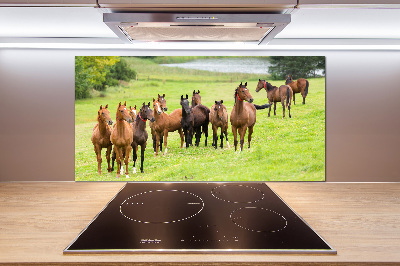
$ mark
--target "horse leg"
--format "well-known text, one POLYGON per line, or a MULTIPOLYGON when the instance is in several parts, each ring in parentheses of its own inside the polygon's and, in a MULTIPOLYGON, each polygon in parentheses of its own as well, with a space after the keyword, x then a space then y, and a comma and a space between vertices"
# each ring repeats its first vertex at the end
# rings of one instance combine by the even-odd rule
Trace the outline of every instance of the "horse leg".
POLYGON ((129 178, 129 173, 128 168, 129 166, 130 154, 132 150, 132 146, 130 145, 128 145, 125 150, 125 172, 126 178, 129 178))
POLYGON ((276 102, 274 102, 274 115, 276 115, 276 102))
POLYGON ((164 144, 165 148, 164 155, 168 154, 167 153, 167 143, 168 133, 168 129, 166 129, 164 130, 164 134, 165 146, 164 144))
POLYGON ((161 134, 157 132, 156 135, 156 143, 155 156, 159 155, 158 154, 159 148, 160 138, 161 134))
POLYGON ((107 162, 108 164, 108 168, 107 169, 109 173, 113 170, 112 169, 110 163, 110 158, 111 160, 110 155, 112 150, 112 146, 111 145, 107 147, 106 156, 107 162))
POLYGON ((117 167, 117 174, 116 178, 119 178, 120 177, 121 161, 122 163, 121 157, 122 159, 122 150, 121 152, 120 148, 114 146, 114 150, 116 155, 117 167))
POLYGON ((141 144, 141 168, 140 166, 141 173, 144 173, 143 167, 144 161, 144 155, 146 147, 146 143, 145 142, 142 146, 141 144))
POLYGON ((227 127, 228 129, 227 125, 224 130, 224 132, 226 139, 227 147, 229 150, 230 146, 228 140, 227 127))
POLYGON ((184 128, 183 129, 184 136, 186 148, 188 148, 188 130, 184 128))
POLYGON ((237 143, 238 145, 237 136, 237 128, 233 126, 232 127, 232 131, 234 139, 234 141, 235 153, 237 150, 237 143))
POLYGON ((305 92, 303 91, 301 92, 303 99, 303 104, 305 104, 305 92))
POLYGON ((247 127, 245 126, 243 126, 239 132, 240 138, 240 151, 243 151, 244 139, 246 133, 247 127))
MULTIPOLYGON (((271 107, 271 105, 269 107, 268 117, 270 117, 271 107)), ((269 103, 270 105, 271 103, 272 102, 269 103)))
POLYGON ((178 129, 178 132, 180 136, 181 140, 181 148, 183 148, 184 140, 184 135, 182 129, 180 129, 182 128, 178 129))
POLYGON ((222 150, 223 148, 223 144, 224 134, 223 127, 221 127, 221 136, 220 134, 221 145, 220 146, 222 150))
POLYGON ((201 137, 202 132, 201 127, 202 126, 200 126, 196 128, 196 132, 195 134, 196 140, 196 144, 195 142, 196 147, 199 147, 199 145, 201 137))
POLYGON ((285 105, 284 101, 286 100, 282 99, 281 101, 283 109, 283 118, 285 118, 285 105))
POLYGON ((137 152, 137 144, 135 143, 136 144, 132 144, 132 158, 134 163, 133 164, 133 174, 136 174, 136 168, 137 152))
POLYGON ((216 148, 214 149, 217 149, 217 138, 218 140, 217 131, 218 130, 217 127, 214 125, 212 125, 213 135, 213 141, 212 146, 216 148))
POLYGON ((160 152, 162 152, 163 142, 163 137, 161 134, 160 141, 160 152))
POLYGON ((251 126, 250 128, 249 126, 248 139, 248 147, 250 150, 251 144, 251 139, 253 131, 253 126, 251 126))
POLYGON ((154 133, 153 135, 152 133, 153 147, 154 152, 156 152, 156 141, 157 143, 156 138, 156 133, 154 133))
POLYGON ((293 91, 293 102, 295 106, 295 93, 293 91))
POLYGON ((202 128, 203 126, 203 131, 205 135, 205 147, 207 147, 207 143, 208 133, 208 123, 207 121, 207 125, 206 125, 203 124, 202 128))
POLYGON ((114 171, 114 163, 116 159, 116 157, 115 146, 112 150, 112 164, 111 171, 114 171))
POLYGON ((101 154, 101 147, 99 145, 95 145, 94 147, 94 151, 95 151, 98 164, 98 174, 101 175, 101 165, 102 161, 101 154))

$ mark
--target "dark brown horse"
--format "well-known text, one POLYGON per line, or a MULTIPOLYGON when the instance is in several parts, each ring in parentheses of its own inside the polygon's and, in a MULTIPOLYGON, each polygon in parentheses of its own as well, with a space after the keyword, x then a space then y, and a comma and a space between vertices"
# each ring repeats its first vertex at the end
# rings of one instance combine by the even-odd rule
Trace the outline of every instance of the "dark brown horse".
POLYGON ((243 86, 242 83, 236 88, 234 96, 235 98, 235 104, 233 107, 230 118, 234 140, 235 151, 237 151, 237 145, 238 143, 237 138, 237 134, 239 131, 240 139, 240 150, 243 150, 244 139, 246 132, 247 128, 249 129, 248 136, 248 144, 250 149, 251 140, 251 136, 253 132, 253 128, 256 122, 256 107, 252 104, 253 98, 249 92, 247 88, 247 81, 243 86))
POLYGON ((217 148, 218 136, 218 128, 221 128, 221 133, 220 137, 221 143, 220 147, 223 148, 223 143, 224 135, 225 133, 226 142, 229 149, 229 144, 227 135, 228 123, 228 115, 226 107, 223 104, 223 100, 220 101, 215 101, 215 104, 211 107, 210 112, 209 118, 212 125, 213 133, 213 142, 212 146, 214 146, 216 150, 217 148))
POLYGON ((194 131, 194 115, 192 111, 192 107, 190 107, 188 98, 187 94, 186 97, 181 96, 180 104, 182 107, 182 115, 181 124, 185 139, 186 148, 189 148, 189 146, 192 146, 192 142, 194 131))
POLYGON ((136 173, 136 167, 137 154, 138 146, 141 146, 141 165, 140 169, 141 173, 144 173, 143 167, 144 159, 144 154, 146 147, 148 135, 146 128, 146 121, 149 120, 153 123, 155 119, 153 115, 153 111, 150 107, 150 101, 147 106, 144 102, 132 126, 133 136, 132 144, 131 144, 133 152, 133 159, 134 163, 133 168, 133 173, 136 173))
POLYGON ((181 149, 183 146, 184 138, 181 126, 182 110, 178 109, 174 110, 171 114, 167 115, 169 114, 163 112, 159 112, 160 104, 157 100, 153 99, 153 113, 155 120, 152 125, 152 129, 153 129, 156 136, 156 146, 155 155, 157 156, 159 151, 160 143, 161 138, 164 137, 165 147, 164 155, 167 153, 167 143, 168 133, 171 132, 178 131, 181 139, 181 149))
POLYGON ((305 99, 308 94, 309 83, 307 79, 301 78, 295 81, 293 81, 291 76, 288 75, 288 76, 285 83, 286 85, 290 86, 293 92, 293 101, 295 105, 295 94, 300 92, 303 98, 303 104, 305 104, 305 99))
POLYGON ((200 104, 201 104, 201 98, 199 89, 197 93, 194 89, 192 99, 192 107, 196 106, 200 104))
MULTIPOLYGON (((291 112, 290 114, 291 105, 291 101, 293 94, 293 92, 290 86, 286 85, 281 85, 278 89, 278 87, 272 85, 265 80, 260 80, 260 78, 256 88, 256 92, 258 92, 262 89, 265 89, 267 93, 267 97, 269 101, 270 104, 274 102, 274 115, 276 115, 276 104, 277 102, 281 102, 283 109, 283 117, 285 117, 285 107, 288 108, 289 112, 289 116, 291 119, 291 112)), ((269 110, 268 117, 270 117, 271 106, 270 105, 269 110)))
POLYGON ((110 156, 112 147, 112 144, 110 140, 111 132, 112 131, 111 126, 113 122, 110 117, 110 113, 108 109, 108 104, 104 107, 101 105, 98 111, 97 120, 98 122, 93 129, 91 140, 94 146, 94 150, 96 154, 98 165, 98 174, 101 175, 101 162, 102 164, 101 151, 103 147, 107 149, 106 153, 106 157, 108 165, 107 172, 111 172, 110 160, 110 156))
MULTIPOLYGON (((157 113, 161 114, 161 112, 166 112, 168 109, 166 103, 165 95, 164 93, 161 97, 159 93, 158 95, 157 102, 158 102, 157 109, 157 113)), ((153 128, 153 122, 149 122, 149 124, 151 131, 153 143, 153 147, 155 153, 156 151, 156 134, 153 128)), ((160 138, 159 147, 160 147, 160 151, 162 151, 163 137, 162 135, 160 138)), ((153 102, 155 102, 155 100, 153 97, 153 102)))
POLYGON ((205 146, 207 146, 208 131, 209 117, 210 109, 202 104, 198 104, 192 108, 193 117, 194 121, 193 123, 194 127, 194 131, 196 140, 195 144, 198 148, 199 145, 202 133, 206 134, 205 135, 205 146))
POLYGON ((116 154, 117 168, 117 178, 121 177, 120 176, 120 172, 123 160, 125 163, 125 173, 127 178, 129 178, 128 165, 130 156, 132 139, 132 126, 129 124, 133 121, 126 106, 126 102, 123 106, 120 101, 117 109, 116 118, 116 123, 113 129, 110 137, 111 141, 114 146, 114 150, 116 154))

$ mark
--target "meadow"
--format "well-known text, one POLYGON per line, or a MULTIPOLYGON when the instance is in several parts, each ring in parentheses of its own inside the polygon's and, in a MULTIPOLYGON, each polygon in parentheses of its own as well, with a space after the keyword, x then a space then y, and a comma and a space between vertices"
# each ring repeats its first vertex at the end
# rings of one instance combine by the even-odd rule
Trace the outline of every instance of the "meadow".
MULTIPOLYGON (((296 94, 296 106, 292 102, 291 119, 286 110, 286 118, 282 119, 282 105, 278 103, 275 117, 271 109, 271 117, 268 117, 268 109, 257 111, 257 120, 254 130, 251 149, 247 149, 247 133, 243 152, 235 152, 233 145, 233 136, 230 124, 228 130, 230 149, 224 143, 224 149, 211 147, 212 135, 211 123, 209 127, 208 147, 204 147, 204 134, 199 147, 180 148, 180 140, 178 132, 171 132, 168 137, 168 154, 154 157, 150 129, 147 122, 149 137, 145 154, 144 173, 132 174, 133 161, 129 163, 130 175, 129 180, 122 174, 120 179, 116 179, 116 171, 108 174, 104 148, 102 152, 102 175, 98 175, 96 158, 91 141, 92 130, 97 122, 97 112, 100 106, 108 104, 112 119, 115 123, 115 112, 119 102, 127 101, 127 106, 141 106, 143 102, 152 104, 153 98, 157 98, 157 94, 166 94, 168 113, 181 107, 179 103, 181 95, 192 95, 193 90, 200 90, 203 104, 210 108, 216 100, 223 100, 229 115, 234 104, 234 89, 242 82, 248 82, 247 87, 254 99, 254 103, 260 105, 268 102, 265 89, 256 94, 255 89, 259 78, 266 79, 275 86, 283 85, 285 80, 268 80, 267 76, 235 73, 231 74, 159 66, 154 60, 132 57, 127 58, 128 64, 138 72, 138 79, 109 88, 101 96, 75 101, 75 173, 76 181, 246 181, 325 181, 325 78, 311 78, 309 92, 304 106, 300 94, 296 94)), ((140 147, 137 160, 140 166, 140 147)))

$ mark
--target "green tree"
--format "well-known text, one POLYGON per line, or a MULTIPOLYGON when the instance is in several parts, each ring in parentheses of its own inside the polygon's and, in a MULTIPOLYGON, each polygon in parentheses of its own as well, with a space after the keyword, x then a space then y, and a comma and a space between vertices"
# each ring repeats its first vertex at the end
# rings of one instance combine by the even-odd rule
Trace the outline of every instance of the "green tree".
POLYGON ((292 75, 293 79, 304 78, 312 77, 316 75, 316 70, 325 70, 325 57, 321 56, 271 56, 270 59, 271 65, 269 68, 269 72, 271 75, 272 79, 286 79, 287 75, 292 75))
POLYGON ((121 60, 112 66, 106 76, 106 80, 105 85, 110 86, 114 86, 118 85, 118 81, 121 80, 128 81, 132 79, 136 78, 136 71, 130 68, 127 62, 122 58, 121 59, 121 60))
POLYGON ((111 67, 120 61, 120 57, 112 56, 76 56, 75 59, 75 98, 78 99, 86 98, 90 96, 90 89, 92 88, 96 90, 104 90, 106 86, 106 76, 108 72, 110 72, 111 67))

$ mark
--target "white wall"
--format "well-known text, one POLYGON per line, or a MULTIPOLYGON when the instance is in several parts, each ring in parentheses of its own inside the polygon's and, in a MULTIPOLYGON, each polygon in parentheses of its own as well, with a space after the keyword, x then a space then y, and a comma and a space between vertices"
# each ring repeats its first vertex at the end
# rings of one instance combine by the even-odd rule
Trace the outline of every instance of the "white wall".
POLYGON ((341 181, 400 181, 400 123, 398 105, 400 98, 400 51, 275 51, 271 52, 257 51, 129 51, 38 49, 0 49, 0 181, 74 181, 74 56, 79 55, 236 55, 266 56, 275 55, 325 55, 327 64, 326 98, 326 180, 330 182, 341 181))

